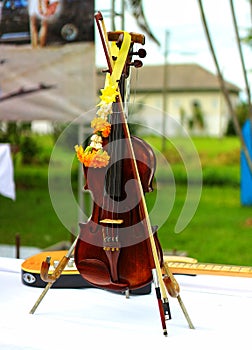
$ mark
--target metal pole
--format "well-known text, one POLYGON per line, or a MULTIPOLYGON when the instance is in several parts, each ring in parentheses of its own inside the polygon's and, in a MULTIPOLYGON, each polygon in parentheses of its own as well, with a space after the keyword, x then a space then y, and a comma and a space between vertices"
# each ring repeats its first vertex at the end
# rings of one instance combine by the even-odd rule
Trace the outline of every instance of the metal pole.
MULTIPOLYGON (((83 177, 83 173, 82 164, 79 163, 78 170, 78 201, 79 205, 78 214, 78 222, 82 222, 83 218, 83 217, 82 213, 84 212, 84 208, 83 189, 84 182, 83 177)), ((84 132, 84 127, 82 123, 81 122, 78 126, 78 144, 80 144, 80 146, 83 142, 84 132)))
POLYGON ((125 30, 125 1, 123 0, 121 2, 121 29, 124 30, 125 30))
POLYGON ((120 12, 116 11, 115 4, 115 0, 111 0, 111 8, 110 12, 111 16, 111 23, 112 31, 115 31, 116 29, 116 25, 115 20, 116 16, 119 16, 121 19, 121 24, 119 29, 122 30, 126 29, 125 28, 125 1, 123 0, 121 0, 121 8, 120 12))
POLYGON ((162 151, 165 151, 166 145, 166 139, 167 119, 167 111, 168 101, 167 97, 168 85, 168 47, 169 35, 170 35, 169 31, 166 31, 165 34, 165 45, 164 60, 164 64, 163 83, 163 111, 162 130, 162 151))
POLYGON ((117 30, 115 28, 115 0, 112 0, 111 7, 111 17, 112 27, 112 31, 113 31, 117 30))

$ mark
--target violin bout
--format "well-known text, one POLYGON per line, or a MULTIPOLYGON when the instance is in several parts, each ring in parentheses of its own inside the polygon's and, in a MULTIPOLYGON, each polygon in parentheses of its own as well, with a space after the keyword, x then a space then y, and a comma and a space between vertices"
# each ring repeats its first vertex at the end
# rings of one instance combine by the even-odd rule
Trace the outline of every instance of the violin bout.
MULTIPOLYGON (((42 269, 45 268, 48 272, 48 277, 53 276, 52 275, 55 270, 55 268, 65 255, 68 251, 63 250, 61 251, 47 251, 36 254, 28 258, 22 263, 21 268, 21 279, 23 284, 27 286, 33 287, 44 288, 46 287, 47 282, 42 279, 41 276, 42 269), (49 264, 49 269, 46 261, 48 256, 52 257, 51 258, 49 264)), ((72 256, 65 268, 61 273, 60 277, 52 284, 51 288, 94 288, 95 286, 82 277, 80 273, 77 269, 72 256)), ((151 284, 148 284, 147 286, 130 291, 131 294, 139 295, 143 295, 151 293, 151 284)), ((99 267, 103 274, 106 273, 104 267, 98 262, 90 261, 84 263, 83 268, 87 269, 88 265, 99 267)), ((92 279, 92 272, 90 272, 88 278, 92 279)), ((122 283, 121 288, 126 288, 122 283)))

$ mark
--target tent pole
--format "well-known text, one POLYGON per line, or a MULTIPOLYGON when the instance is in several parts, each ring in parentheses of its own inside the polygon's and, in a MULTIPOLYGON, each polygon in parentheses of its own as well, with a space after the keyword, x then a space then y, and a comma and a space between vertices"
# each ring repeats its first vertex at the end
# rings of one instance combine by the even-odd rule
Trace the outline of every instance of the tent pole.
MULTIPOLYGON (((78 172, 78 204, 79 202, 78 211, 78 222, 82 222, 83 220, 84 207, 83 188, 84 183, 83 182, 83 172, 82 165, 83 164, 79 163, 78 172)), ((79 145, 83 143, 84 127, 82 123, 81 122, 78 126, 78 143, 79 145)))

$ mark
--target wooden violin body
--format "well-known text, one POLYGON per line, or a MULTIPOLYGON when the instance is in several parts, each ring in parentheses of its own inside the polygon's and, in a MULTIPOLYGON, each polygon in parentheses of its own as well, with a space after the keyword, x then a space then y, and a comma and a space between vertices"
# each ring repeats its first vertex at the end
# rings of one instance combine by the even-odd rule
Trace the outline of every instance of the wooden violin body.
MULTIPOLYGON (((149 237, 146 233, 145 226, 142 220, 142 215, 138 203, 141 198, 137 198, 136 181, 135 182, 130 156, 127 152, 127 146, 121 145, 123 149, 123 154, 120 160, 115 164, 115 168, 120 168, 120 173, 119 184, 113 181, 113 185, 120 186, 120 194, 111 198, 110 193, 104 193, 104 188, 109 187, 105 183, 109 168, 94 169, 94 168, 84 168, 84 172, 86 180, 85 188, 91 191, 93 195, 93 209, 92 214, 88 222, 84 224, 80 224, 80 238, 77 243, 75 250, 75 262, 77 267, 84 279, 90 283, 105 289, 123 291, 128 289, 132 290, 143 287, 152 281, 152 274, 153 262, 151 258, 149 237)), ((138 168, 144 192, 148 192, 152 191, 152 183, 156 162, 154 153, 150 146, 140 138, 132 137, 132 141, 137 161, 138 168)), ((157 237, 156 228, 152 228, 156 244, 160 253, 160 260, 162 260, 161 248, 157 237)), ((120 140, 121 144, 126 141, 120 140)))
MULTIPOLYGON (((173 274, 181 274, 193 276, 196 275, 205 275, 228 276, 251 278, 252 276, 252 266, 241 266, 217 264, 205 263, 200 263, 194 258, 179 256, 172 256, 164 256, 164 266, 169 265, 168 266, 173 274)), ((41 265, 49 255, 51 258, 50 267, 48 273, 52 274, 56 267, 63 257, 67 254, 67 250, 61 250, 59 251, 44 251, 28 258, 21 263, 21 271, 22 281, 25 285, 33 287, 45 287, 47 283, 42 280, 40 275, 41 269, 41 265)), ((52 288, 84 288, 91 287, 93 286, 83 279, 76 267, 72 257, 66 266, 59 279, 53 284, 52 288)), ((144 288, 132 291, 132 294, 146 294, 150 293, 150 289, 146 287, 144 288)), ((165 273, 164 267, 163 268, 163 273, 165 273)))
POLYGON ((145 201, 145 193, 152 191, 152 184, 156 163, 154 152, 146 142, 130 134, 124 109, 124 102, 125 80, 129 75, 129 66, 141 67, 142 63, 138 60, 131 62, 132 57, 135 53, 140 57, 145 57, 145 50, 133 51, 134 40, 139 43, 144 44, 144 36, 132 33, 120 32, 110 33, 111 40, 115 45, 108 49, 108 42, 109 38, 100 25, 103 16, 99 13, 95 16, 108 65, 108 73, 99 106, 106 106, 97 115, 102 115, 104 126, 110 125, 110 130, 104 135, 102 129, 95 129, 96 135, 91 136, 90 148, 95 147, 95 152, 102 148, 102 154, 109 155, 109 163, 106 162, 104 166, 89 166, 90 163, 84 163, 85 189, 92 193, 93 205, 92 214, 87 223, 80 223, 80 234, 75 249, 75 265, 84 279, 95 286, 115 291, 121 291, 134 290, 148 285, 153 280, 153 272, 159 266, 159 278, 161 278, 162 250, 157 237, 157 228, 151 226, 145 201), (104 118, 104 109, 107 113, 104 118))
MULTIPOLYGON (((101 92, 99 107, 95 117, 91 123, 93 134, 90 138, 90 144, 83 149, 82 145, 75 145, 77 157, 83 165, 85 181, 85 189, 92 193, 93 204, 92 213, 88 221, 80 224, 80 234, 75 240, 67 253, 61 260, 52 274, 49 273, 51 257, 42 263, 40 275, 42 280, 47 283, 45 289, 30 311, 32 315, 47 291, 52 286, 62 273, 73 252, 76 267, 85 281, 93 286, 110 290, 130 293, 148 287, 154 282, 155 289, 163 332, 167 336, 166 322, 171 316, 167 294, 167 289, 172 296, 179 298, 179 286, 170 272, 169 267, 165 265, 165 283, 162 276, 163 258, 162 250, 157 237, 157 227, 151 226, 147 206, 145 200, 145 192, 151 192, 156 163, 154 152, 148 144, 139 138, 131 136, 127 122, 123 100, 125 88, 124 83, 129 74, 129 66, 142 67, 142 62, 138 60, 132 61, 132 56, 137 55, 141 58, 145 57, 145 50, 141 49, 136 52, 133 51, 133 42, 144 44, 144 36, 139 34, 123 32, 116 32, 108 34, 105 29, 102 15, 99 11, 95 16, 107 61, 108 67, 104 88, 101 92), (113 41, 110 48, 109 40, 113 41)), ((34 279, 28 272, 26 282, 34 279)))

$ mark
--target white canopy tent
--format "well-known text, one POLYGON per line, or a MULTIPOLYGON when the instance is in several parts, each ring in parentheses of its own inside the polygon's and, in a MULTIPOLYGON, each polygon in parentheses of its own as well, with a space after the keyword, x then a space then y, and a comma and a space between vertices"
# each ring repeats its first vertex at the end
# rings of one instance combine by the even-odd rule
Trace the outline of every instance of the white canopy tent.
MULTIPOLYGON (((79 130, 78 142, 82 144, 84 135, 84 127, 93 118, 96 101, 95 70, 95 51, 93 42, 83 42, 64 45, 33 49, 30 45, 1 45, 0 57, 3 63, 0 67, 0 86, 1 90, 0 101, 0 121, 46 121, 66 123, 77 123, 79 130)), ((76 207, 80 208, 78 216, 80 222, 83 211, 83 197, 82 193, 83 181, 83 173, 80 165, 78 205, 75 200, 71 186, 71 164, 67 164, 65 182, 62 186, 65 191, 69 190, 69 197, 63 204, 54 191, 53 186, 58 179, 54 179, 54 171, 53 166, 58 162, 53 153, 49 168, 49 188, 53 206, 60 219, 70 231, 72 227, 73 218, 68 222, 65 212, 76 214, 76 207)), ((73 158, 75 153, 73 148, 73 158)))
POLYGON ((27 121, 40 120, 59 121, 64 122, 69 121, 73 121, 84 113, 94 108, 95 102, 95 56, 94 43, 90 42, 86 43, 75 43, 54 47, 48 47, 41 49, 32 49, 30 45, 1 45, 1 59, 4 63, 0 65, 0 86, 1 90, 0 101, 0 120, 27 121), (14 97, 12 93, 16 93, 14 97))

